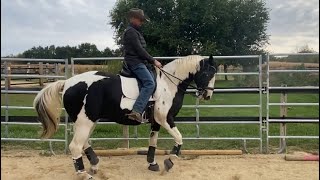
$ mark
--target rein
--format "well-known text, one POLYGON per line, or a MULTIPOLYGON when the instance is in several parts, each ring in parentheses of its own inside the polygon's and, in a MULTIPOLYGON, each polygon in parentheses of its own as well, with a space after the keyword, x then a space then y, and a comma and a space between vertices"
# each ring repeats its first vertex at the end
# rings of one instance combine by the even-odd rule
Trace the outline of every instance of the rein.
POLYGON ((196 95, 196 97, 198 97, 204 94, 204 90, 214 90, 214 88, 208 87, 200 88, 190 84, 185 83, 184 81, 177 77, 169 73, 161 68, 157 67, 160 71, 164 73, 166 77, 170 80, 170 82, 177 86, 177 88, 178 88, 183 91, 186 92, 186 90, 180 89, 178 85, 174 83, 170 77, 168 76, 170 76, 178 80, 189 87, 193 88, 197 90, 196 95))

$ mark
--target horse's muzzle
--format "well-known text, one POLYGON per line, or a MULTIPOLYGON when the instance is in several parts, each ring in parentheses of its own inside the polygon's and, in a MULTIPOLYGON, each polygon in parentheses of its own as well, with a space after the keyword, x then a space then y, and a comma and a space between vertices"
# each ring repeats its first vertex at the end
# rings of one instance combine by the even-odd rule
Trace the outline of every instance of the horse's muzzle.
POLYGON ((211 98, 210 94, 209 96, 207 90, 205 90, 202 96, 204 100, 210 100, 211 98))
POLYGON ((204 100, 210 100, 211 98, 211 96, 204 96, 204 100))

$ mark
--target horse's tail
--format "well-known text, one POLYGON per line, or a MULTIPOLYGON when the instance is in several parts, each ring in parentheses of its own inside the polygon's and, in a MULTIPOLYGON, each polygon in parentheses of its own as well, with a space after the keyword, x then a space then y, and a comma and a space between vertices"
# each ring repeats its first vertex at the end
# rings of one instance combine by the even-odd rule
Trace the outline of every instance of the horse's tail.
POLYGON ((62 99, 59 93, 62 91, 65 83, 65 80, 60 80, 55 82, 48 85, 40 91, 37 95, 34 100, 33 105, 38 115, 38 119, 42 124, 43 129, 42 133, 41 138, 48 138, 52 137, 54 133, 58 130, 60 119, 61 109, 62 99))

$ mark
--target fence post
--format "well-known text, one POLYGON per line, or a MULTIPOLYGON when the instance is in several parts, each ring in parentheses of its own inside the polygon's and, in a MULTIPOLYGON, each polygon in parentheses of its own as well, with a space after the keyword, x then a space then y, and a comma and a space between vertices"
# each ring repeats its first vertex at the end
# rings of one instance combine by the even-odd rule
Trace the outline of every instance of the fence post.
MULTIPOLYGON (((50 74, 50 67, 49 63, 46 63, 45 67, 44 68, 45 73, 43 74, 48 75, 50 74)), ((45 81, 48 82, 49 82, 50 78, 46 78, 45 81)))
MULTIPOLYGON (((4 70, 6 75, 11 74, 10 63, 9 64, 6 60, 4 63, 4 70)), ((6 77, 5 80, 5 90, 8 91, 10 87, 10 77, 6 77)), ((9 120, 9 112, 8 107, 6 107, 5 112, 5 122, 8 122, 9 120)), ((5 93, 5 105, 8 106, 9 106, 9 100, 8 93, 5 93)), ((9 132, 8 127, 8 126, 6 123, 5 128, 5 134, 4 134, 7 139, 8 137, 8 132, 9 134, 8 130, 9 132)))
MULTIPOLYGON (((280 148, 278 152, 279 153, 284 153, 286 150, 286 139, 284 138, 280 138, 280 148)), ((280 108, 280 117, 284 117, 283 118, 287 116, 287 106, 283 105, 281 105, 280 108)), ((280 123, 280 136, 286 136, 286 123, 280 123)), ((283 91, 282 92, 280 96, 280 103, 286 103, 287 101, 287 92, 283 91)), ((286 85, 282 85, 282 87, 286 87, 286 85)))
MULTIPOLYGON (((11 63, 9 62, 7 62, 7 69, 6 67, 7 71, 7 75, 11 75, 11 63)), ((7 77, 6 79, 7 83, 7 86, 10 90, 11 86, 11 77, 7 77)))
MULTIPOLYGON (((64 110, 65 118, 65 154, 67 154, 68 150, 68 136, 69 138, 68 133, 68 115, 66 111, 67 110, 64 110)), ((65 70, 64 74, 65 76, 65 80, 69 79, 68 78, 68 60, 66 57, 64 65, 65 66, 65 70)))
MULTIPOLYGON (((54 69, 55 75, 58 76, 59 74, 59 67, 58 63, 55 63, 54 66, 55 66, 54 69)), ((59 79, 55 78, 54 81, 57 81, 59 79)))
MULTIPOLYGON (((198 106, 199 106, 200 102, 200 98, 197 97, 196 100, 196 110, 195 108, 196 114, 196 122, 198 122, 199 122, 200 118, 200 114, 198 106)), ((200 128, 198 123, 196 125, 197 136, 196 134, 197 138, 201 137, 200 136, 200 128)))
POLYGON ((263 94, 262 96, 263 91, 263 87, 262 83, 263 79, 262 60, 262 55, 260 55, 259 58, 259 65, 258 69, 259 73, 259 127, 260 125, 259 132, 260 141, 260 145, 259 149, 261 154, 263 150, 263 119, 262 121, 263 111, 262 109, 263 107, 262 103, 263 99, 263 94))
MULTIPOLYGON (((44 74, 43 71, 43 62, 39 62, 39 75, 43 75, 44 74)), ((40 87, 43 87, 44 83, 43 85, 43 78, 41 78, 40 77, 39 82, 40 87)))
MULTIPOLYGON (((125 138, 129 138, 129 126, 125 125, 123 127, 123 137, 125 138)), ((129 139, 125 139, 123 143, 123 148, 129 148, 130 147, 129 144, 129 139)))
MULTIPOLYGON (((29 61, 27 64, 27 69, 26 73, 28 74, 32 74, 30 73, 31 69, 30 71, 31 67, 31 63, 29 61)), ((28 78, 27 77, 26 81, 30 81, 32 79, 28 78)))
POLYGON ((72 58, 71 56, 71 76, 74 76, 75 74, 74 60, 73 56, 72 58))

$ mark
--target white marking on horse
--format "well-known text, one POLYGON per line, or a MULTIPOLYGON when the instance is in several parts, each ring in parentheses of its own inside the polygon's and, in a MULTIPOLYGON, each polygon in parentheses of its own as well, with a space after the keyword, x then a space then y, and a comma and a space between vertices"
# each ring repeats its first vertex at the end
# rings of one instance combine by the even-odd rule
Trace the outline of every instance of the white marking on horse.
POLYGON ((87 84, 87 88, 89 88, 91 85, 93 83, 100 80, 105 78, 109 78, 109 77, 97 75, 94 74, 98 72, 99 71, 90 71, 72 77, 68 79, 65 83, 63 93, 64 94, 67 89, 75 85, 80 82, 85 82, 87 84))
MULTIPOLYGON (((208 87, 213 88, 214 88, 215 81, 215 77, 217 76, 215 76, 209 81, 208 86, 208 87)), ((207 96, 212 97, 213 91, 214 90, 207 90, 207 96)))
MULTIPOLYGON (((156 92, 157 94, 161 94, 161 98, 155 103, 155 108, 160 110, 155 112, 155 116, 158 120, 157 123, 162 124, 161 120, 162 121, 166 121, 166 117, 172 105, 172 102, 178 90, 178 89, 177 85, 181 83, 178 79, 168 76, 162 75, 161 77, 157 76, 157 81, 158 83, 156 92), (164 104, 162 104, 162 101, 167 102, 164 104), (169 77, 170 79, 167 78, 169 77)), ((176 77, 182 80, 184 80, 188 78, 190 73, 195 74, 200 68, 200 61, 203 60, 203 56, 193 55, 192 56, 188 56, 182 59, 180 59, 173 61, 169 63, 163 67, 163 70, 171 74, 176 71, 176 77)), ((159 69, 158 72, 157 74, 159 74, 159 69)))
POLYGON ((155 147, 157 147, 157 143, 158 137, 159 132, 157 131, 152 131, 150 134, 149 145, 155 147))
POLYGON ((89 135, 90 135, 90 132, 92 132, 92 128, 94 127, 94 123, 91 121, 89 119, 86 115, 85 113, 84 106, 83 106, 79 114, 78 114, 76 123, 74 123, 74 131, 75 133, 71 142, 69 146, 69 148, 72 154, 73 159, 77 159, 81 157, 82 155, 82 151, 84 146, 87 144, 89 135))

